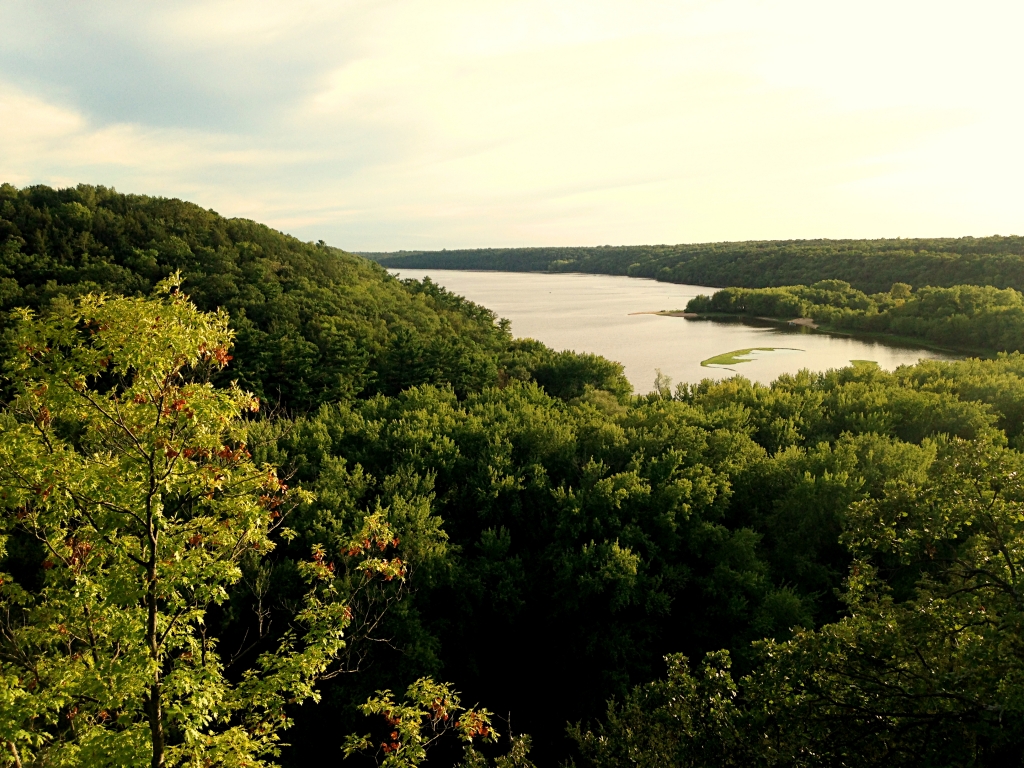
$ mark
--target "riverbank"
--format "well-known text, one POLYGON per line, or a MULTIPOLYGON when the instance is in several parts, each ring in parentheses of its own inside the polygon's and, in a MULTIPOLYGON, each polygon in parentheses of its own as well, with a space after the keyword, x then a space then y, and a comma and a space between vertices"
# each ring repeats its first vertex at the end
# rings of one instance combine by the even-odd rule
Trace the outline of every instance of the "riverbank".
POLYGON ((947 345, 941 345, 924 338, 865 331, 851 331, 847 329, 839 329, 826 324, 816 324, 811 318, 799 318, 792 320, 735 313, 691 313, 683 315, 668 315, 664 313, 652 313, 667 316, 684 316, 688 319, 699 320, 733 319, 744 321, 756 320, 780 326, 795 326, 808 329, 808 331, 858 340, 873 341, 910 347, 927 349, 945 354, 986 359, 994 359, 1000 353, 994 350, 971 348, 963 348, 947 345))

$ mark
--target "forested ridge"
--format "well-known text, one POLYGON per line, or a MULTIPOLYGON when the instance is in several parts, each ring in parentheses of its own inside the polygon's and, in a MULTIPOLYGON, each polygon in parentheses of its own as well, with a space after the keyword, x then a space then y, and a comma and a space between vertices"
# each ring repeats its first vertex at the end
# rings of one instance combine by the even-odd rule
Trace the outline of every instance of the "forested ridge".
MULTIPOLYGON (((0 437, 0 765, 305 765, 343 760, 352 765, 575 766, 1003 766, 1024 759, 1024 583, 1024 355, 919 364, 888 373, 871 364, 783 377, 768 387, 737 378, 633 395, 616 363, 519 340, 490 312, 427 282, 397 280, 364 259, 177 201, 84 186, 67 190, 1 187, 0 197, 5 382, 0 437)), ((992 289, 946 295, 895 287, 871 296, 834 280, 823 285, 711 297, 729 311, 801 316, 871 318, 917 302, 961 302, 1010 317, 1020 296, 992 289)), ((908 317, 937 318, 931 303, 908 317)))
POLYGON ((481 249, 434 251, 410 251, 363 254, 390 269, 415 268, 573 272, 632 276, 685 284, 755 288, 815 283, 827 279, 842 279, 857 289, 872 293, 887 290, 893 283, 902 282, 917 286, 987 285, 1024 290, 1024 237, 981 237, 910 239, 755 241, 672 245, 481 249))
MULTIPOLYGON (((322 243, 305 243, 250 220, 227 219, 183 200, 119 194, 107 188, 86 186, 61 190, 38 186, 20 190, 4 184, 0 188, 0 325, 13 307, 41 308, 58 296, 75 297, 91 292, 125 295, 147 295, 158 281, 179 270, 193 302, 202 310, 226 309, 236 333, 230 377, 271 403, 299 412, 322 404, 380 393, 394 394, 416 383, 446 383, 462 394, 509 377, 528 378, 536 373, 555 386, 564 358, 550 355, 537 344, 517 343, 492 312, 428 282, 399 282, 373 263, 322 243)), ((595 376, 611 376, 616 367, 604 361, 595 376)))

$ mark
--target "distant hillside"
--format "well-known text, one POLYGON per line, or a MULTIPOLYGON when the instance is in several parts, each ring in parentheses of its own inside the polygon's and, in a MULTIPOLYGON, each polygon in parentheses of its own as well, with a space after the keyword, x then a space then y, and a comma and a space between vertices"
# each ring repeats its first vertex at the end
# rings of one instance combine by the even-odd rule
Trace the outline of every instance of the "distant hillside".
MULTIPOLYGON (((59 295, 75 296, 90 292, 145 296, 159 280, 180 269, 189 295, 203 310, 226 309, 237 334, 229 375, 250 390, 287 408, 305 410, 329 402, 396 392, 421 383, 449 384, 461 395, 513 378, 536 378, 553 391, 563 385, 560 365, 580 362, 557 356, 537 342, 516 342, 492 312, 428 282, 399 281, 371 261, 322 244, 306 243, 250 220, 224 218, 215 212, 181 200, 118 193, 112 189, 85 185, 59 191, 42 185, 22 189, 0 184, 0 330, 12 307, 40 308, 59 295)), ((590 361, 591 384, 629 389, 616 373, 622 366, 595 358, 590 361)))
POLYGON ((980 238, 759 241, 673 245, 451 250, 361 254, 390 269, 425 268, 525 271, 578 272, 652 278, 666 282, 754 288, 813 283, 825 279, 840 279, 869 294, 889 289, 894 282, 948 287, 959 284, 989 285, 1024 290, 1024 236, 980 238))

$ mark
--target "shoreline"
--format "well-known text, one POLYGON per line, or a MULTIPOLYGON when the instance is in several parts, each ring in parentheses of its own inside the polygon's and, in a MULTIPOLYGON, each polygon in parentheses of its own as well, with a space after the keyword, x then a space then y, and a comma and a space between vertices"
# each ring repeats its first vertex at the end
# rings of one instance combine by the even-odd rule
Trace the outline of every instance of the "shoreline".
POLYGON ((809 329, 813 332, 823 333, 829 335, 894 343, 900 346, 916 347, 963 357, 976 357, 984 359, 995 359, 999 353, 994 350, 971 348, 961 348, 939 344, 923 338, 867 331, 851 331, 844 329, 836 329, 829 326, 815 324, 811 318, 799 318, 795 320, 789 320, 735 313, 686 313, 687 319, 702 319, 713 320, 719 318, 733 318, 741 320, 756 320, 777 325, 796 326, 809 329))

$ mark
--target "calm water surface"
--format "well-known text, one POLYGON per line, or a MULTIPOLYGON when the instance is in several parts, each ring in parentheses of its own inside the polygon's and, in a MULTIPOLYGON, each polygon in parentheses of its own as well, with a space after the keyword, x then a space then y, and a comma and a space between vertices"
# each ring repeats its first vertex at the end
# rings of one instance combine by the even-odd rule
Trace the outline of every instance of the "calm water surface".
POLYGON ((706 378, 720 379, 739 374, 766 384, 784 373, 794 373, 803 368, 820 371, 849 365, 852 360, 871 360, 888 370, 923 359, 953 359, 930 350, 834 336, 803 329, 725 321, 694 320, 637 313, 682 309, 694 295, 714 293, 714 288, 657 282, 653 280, 601 275, 521 273, 423 269, 391 270, 404 277, 422 279, 425 275, 446 288, 494 311, 498 316, 510 319, 515 336, 535 338, 556 349, 595 353, 623 363, 626 374, 637 392, 650 392, 657 368, 677 382, 697 382, 706 378), (755 353, 751 361, 724 367, 701 366, 701 361, 723 353, 757 347, 772 347, 777 351, 755 353))

